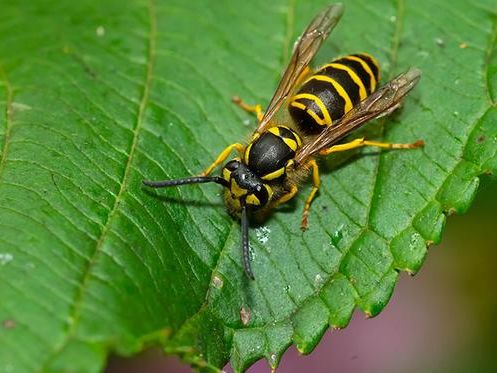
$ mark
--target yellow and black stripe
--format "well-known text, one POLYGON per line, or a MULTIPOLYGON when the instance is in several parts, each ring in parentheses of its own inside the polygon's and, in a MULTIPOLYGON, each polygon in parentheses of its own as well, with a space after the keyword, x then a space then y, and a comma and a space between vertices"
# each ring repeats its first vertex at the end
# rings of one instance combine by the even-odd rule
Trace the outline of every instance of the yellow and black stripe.
POLYGON ((371 56, 367 54, 361 53, 363 54, 356 54, 343 57, 337 60, 336 63, 346 66, 354 70, 360 78, 366 88, 368 94, 374 92, 376 88, 379 81, 379 65, 377 61, 371 56))
POLYGON ((379 79, 379 66, 377 62, 372 56, 365 54, 356 54, 343 57, 325 65, 305 81, 297 93, 290 99, 289 106, 290 113, 300 128, 306 133, 318 133, 327 126, 330 126, 376 89, 379 79))
POLYGON ((268 181, 272 181, 281 180, 286 174, 287 169, 293 164, 293 159, 297 151, 302 145, 302 141, 299 135, 293 130, 288 127, 280 125, 270 128, 259 136, 256 136, 247 147, 244 153, 243 160, 255 174, 263 180, 268 181))

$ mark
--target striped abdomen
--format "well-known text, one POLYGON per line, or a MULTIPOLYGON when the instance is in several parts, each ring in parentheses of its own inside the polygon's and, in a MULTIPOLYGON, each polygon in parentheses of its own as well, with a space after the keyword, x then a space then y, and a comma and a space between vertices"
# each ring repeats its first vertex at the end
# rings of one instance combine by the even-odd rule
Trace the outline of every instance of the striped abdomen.
POLYGON ((331 125, 376 89, 379 79, 379 65, 374 58, 366 54, 356 54, 343 57, 323 66, 317 72, 304 82, 298 92, 290 99, 289 106, 290 114, 304 133, 317 133, 327 126, 331 125))

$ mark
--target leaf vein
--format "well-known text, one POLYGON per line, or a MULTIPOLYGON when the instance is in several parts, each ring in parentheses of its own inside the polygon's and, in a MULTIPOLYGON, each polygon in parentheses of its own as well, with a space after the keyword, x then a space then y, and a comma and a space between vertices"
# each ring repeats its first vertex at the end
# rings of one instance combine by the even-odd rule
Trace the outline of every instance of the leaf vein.
POLYGON ((153 70, 156 54, 156 39, 157 35, 155 7, 154 0, 149 0, 147 4, 148 11, 149 27, 147 63, 145 75, 145 82, 138 110, 137 119, 132 131, 133 135, 131 146, 128 153, 128 157, 122 179, 119 191, 115 199, 114 205, 108 216, 94 250, 83 273, 81 284, 75 295, 74 301, 70 317, 74 320, 67 334, 65 339, 45 361, 45 364, 41 365, 42 372, 48 367, 51 362, 64 348, 68 344, 76 330, 79 323, 81 310, 84 295, 87 290, 88 282, 93 268, 103 248, 103 244, 107 236, 111 230, 111 224, 119 209, 120 204, 127 187, 133 158, 138 141, 139 134, 144 120, 145 110, 148 102, 150 89, 152 84, 153 70))

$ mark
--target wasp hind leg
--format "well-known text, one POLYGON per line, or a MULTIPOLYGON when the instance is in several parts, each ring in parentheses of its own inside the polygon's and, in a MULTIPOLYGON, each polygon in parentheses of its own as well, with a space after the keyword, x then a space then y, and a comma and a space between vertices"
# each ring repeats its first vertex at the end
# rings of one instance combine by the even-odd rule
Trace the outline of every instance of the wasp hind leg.
POLYGON ((261 122, 264 116, 264 113, 260 104, 253 105, 249 105, 244 102, 240 97, 236 96, 234 96, 231 101, 244 110, 250 113, 255 113, 259 122, 261 122))
POLYGON ((302 215, 301 226, 301 230, 305 231, 308 227, 308 217, 312 201, 315 197, 320 187, 321 183, 318 166, 315 160, 310 160, 307 165, 312 168, 312 176, 313 186, 309 195, 306 200, 303 211, 302 215))
POLYGON ((359 138, 347 143, 332 146, 329 148, 325 149, 320 152, 320 155, 330 155, 328 154, 344 151, 363 147, 368 146, 373 146, 388 149, 413 149, 425 146, 423 140, 419 140, 413 143, 404 144, 396 143, 387 143, 372 141, 365 140, 364 138, 359 138))
POLYGON ((222 151, 214 162, 207 168, 205 170, 201 175, 202 176, 208 176, 216 167, 220 165, 226 160, 233 150, 235 150, 241 155, 244 149, 243 145, 239 143, 235 143, 228 146, 222 151))
MULTIPOLYGON (((238 96, 232 96, 232 102, 247 112, 251 113, 255 113, 257 118, 258 122, 261 122, 264 116, 264 113, 260 104, 250 105, 246 103, 238 96)), ((299 87, 304 81, 308 77, 314 72, 308 65, 302 72, 296 80, 295 87, 299 87)))

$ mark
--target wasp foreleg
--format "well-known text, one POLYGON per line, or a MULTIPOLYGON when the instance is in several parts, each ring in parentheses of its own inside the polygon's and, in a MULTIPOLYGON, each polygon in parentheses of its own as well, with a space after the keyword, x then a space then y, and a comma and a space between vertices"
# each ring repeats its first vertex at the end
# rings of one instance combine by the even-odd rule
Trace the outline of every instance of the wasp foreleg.
POLYGON ((202 176, 206 176, 210 174, 214 169, 225 161, 231 153, 232 151, 236 149, 239 154, 241 155, 244 149, 243 145, 239 143, 234 143, 225 148, 219 155, 215 161, 200 175, 202 176))

